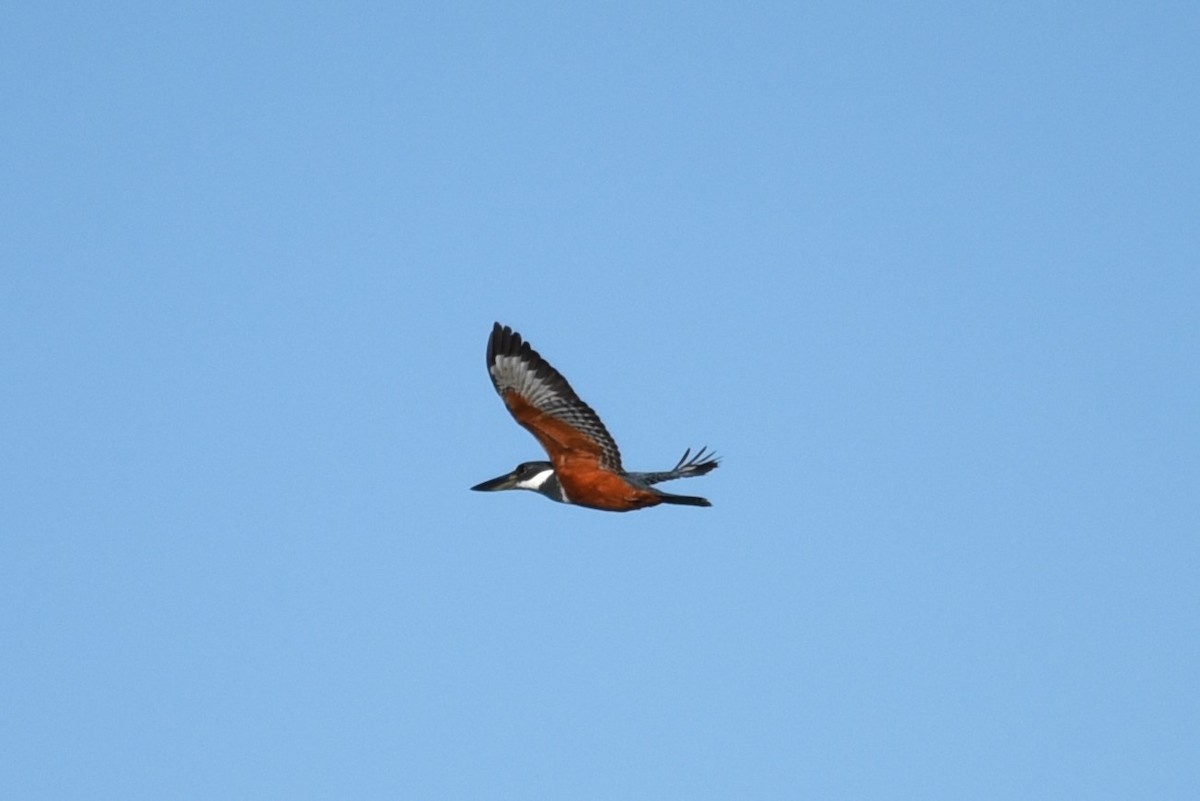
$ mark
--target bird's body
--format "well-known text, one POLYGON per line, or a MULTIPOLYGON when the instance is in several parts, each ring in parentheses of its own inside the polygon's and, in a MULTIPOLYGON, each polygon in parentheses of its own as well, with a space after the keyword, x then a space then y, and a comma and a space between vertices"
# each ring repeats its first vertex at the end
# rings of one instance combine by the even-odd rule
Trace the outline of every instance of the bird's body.
POLYGON ((487 367, 494 386, 515 420, 535 436, 551 460, 522 463, 511 473, 472 487, 476 490, 528 489, 560 502, 609 511, 630 511, 664 503, 700 506, 711 505, 705 498, 664 493, 651 485, 676 478, 703 475, 718 466, 718 460, 703 449, 689 459, 690 448, 673 470, 653 473, 634 473, 623 470, 618 447, 595 412, 575 394, 565 379, 511 329, 496 322, 487 347, 487 367))

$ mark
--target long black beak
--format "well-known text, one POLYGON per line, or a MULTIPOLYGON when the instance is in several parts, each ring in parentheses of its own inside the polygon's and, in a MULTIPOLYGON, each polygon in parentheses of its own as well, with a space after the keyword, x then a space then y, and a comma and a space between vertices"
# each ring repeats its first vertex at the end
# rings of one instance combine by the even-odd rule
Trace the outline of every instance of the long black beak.
POLYGON ((472 487, 471 490, 478 491, 494 491, 511 489, 512 485, 516 483, 517 479, 515 473, 510 473, 483 482, 472 487))

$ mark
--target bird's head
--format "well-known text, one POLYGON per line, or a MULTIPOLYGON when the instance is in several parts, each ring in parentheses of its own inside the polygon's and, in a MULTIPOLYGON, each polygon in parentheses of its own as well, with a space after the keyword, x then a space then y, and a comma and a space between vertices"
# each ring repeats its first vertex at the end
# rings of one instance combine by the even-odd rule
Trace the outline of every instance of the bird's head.
POLYGON ((476 491, 492 491, 522 489, 540 492, 554 474, 552 463, 545 461, 534 461, 519 464, 512 472, 483 482, 472 487, 476 491))

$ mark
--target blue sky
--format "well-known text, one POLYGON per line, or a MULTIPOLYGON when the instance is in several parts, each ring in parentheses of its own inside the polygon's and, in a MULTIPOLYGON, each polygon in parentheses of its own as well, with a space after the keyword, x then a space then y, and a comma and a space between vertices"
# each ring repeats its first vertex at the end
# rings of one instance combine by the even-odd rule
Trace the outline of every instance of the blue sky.
POLYGON ((1200 781, 1200 278, 1199 13, 1192 3, 924 4, 338 4, 15 4, 0 13, 0 338, 0 641, 0 797, 17 799, 774 798, 872 799, 1192 798, 1200 781), (632 470, 670 467, 686 446, 710 445, 726 457, 716 473, 671 488, 710 497, 712 509, 662 507, 622 516, 557 505, 528 493, 478 494, 466 488, 541 453, 495 398, 482 359, 494 319, 521 330, 605 419, 632 470))

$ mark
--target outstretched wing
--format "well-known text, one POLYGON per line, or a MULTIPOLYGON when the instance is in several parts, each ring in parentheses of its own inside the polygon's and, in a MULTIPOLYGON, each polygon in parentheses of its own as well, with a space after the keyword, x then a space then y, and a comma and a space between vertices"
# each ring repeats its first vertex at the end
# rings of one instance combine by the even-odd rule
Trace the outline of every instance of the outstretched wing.
POLYGON ((595 412, 576 395, 566 380, 512 329, 496 322, 487 347, 487 367, 494 386, 516 421, 536 437, 557 467, 563 462, 581 460, 592 461, 608 471, 622 472, 621 459, 617 445, 595 412))
POLYGON ((709 452, 707 447, 703 447, 693 455, 690 448, 686 450, 676 465, 670 471, 631 473, 632 477, 644 483, 650 485, 681 478, 703 476, 720 465, 720 458, 713 453, 709 452))

